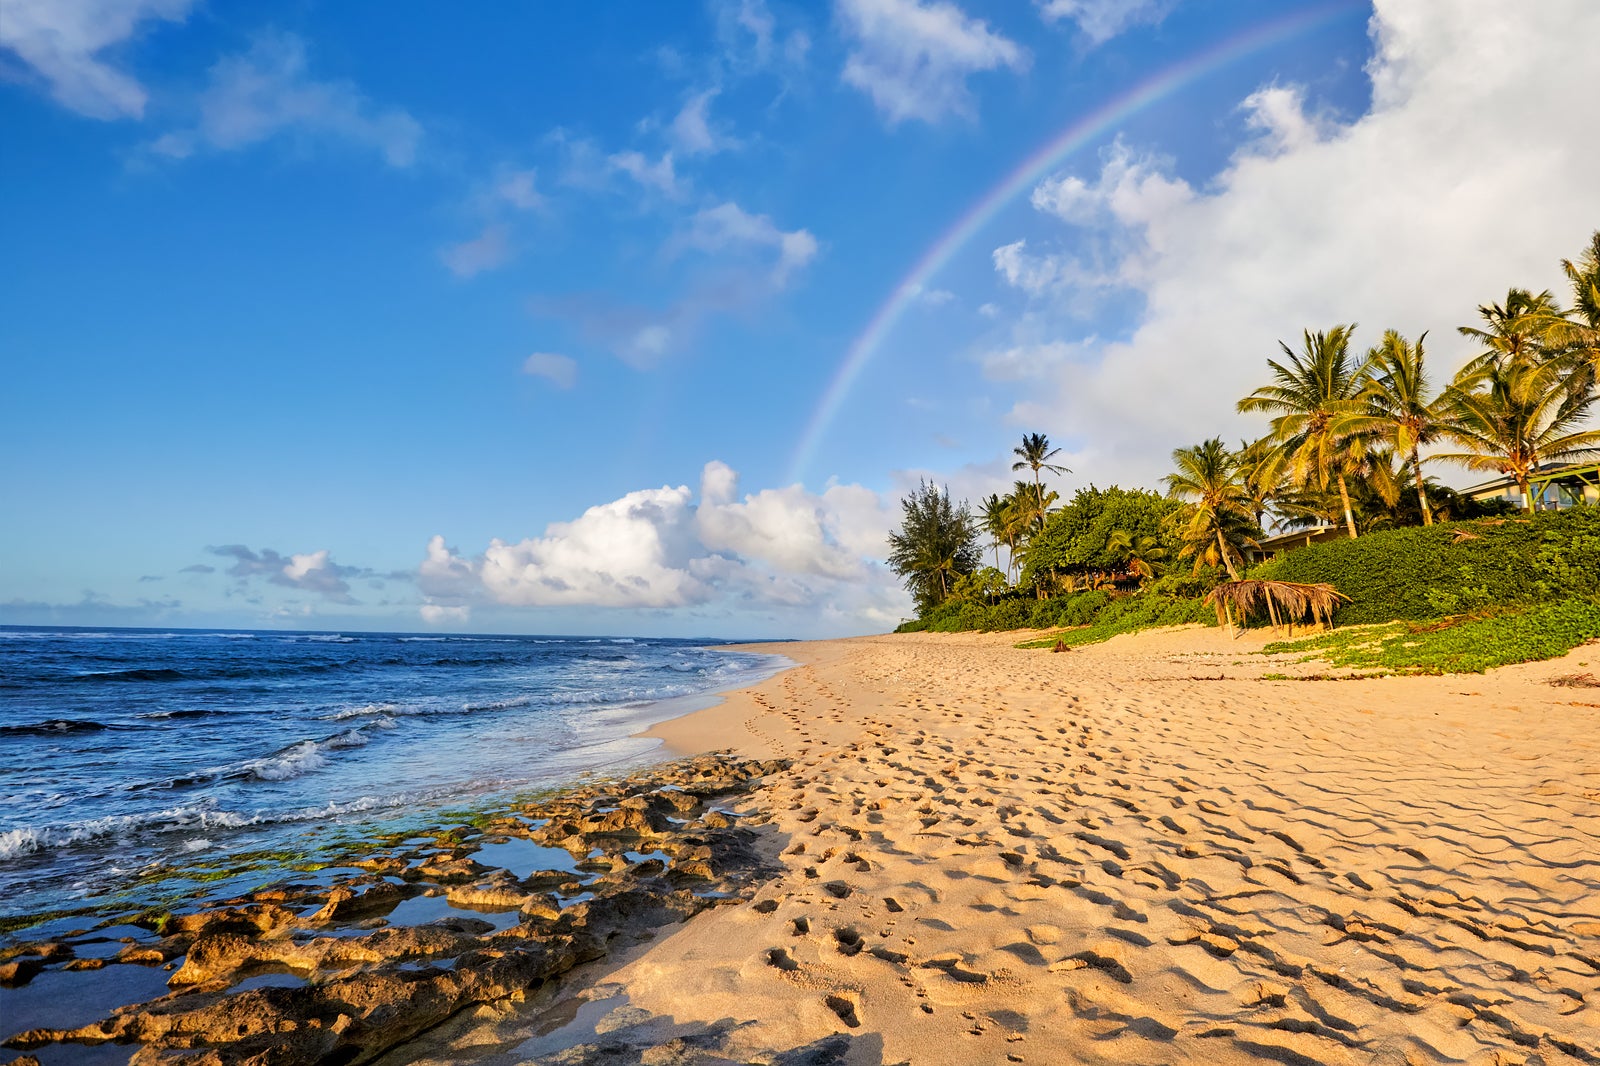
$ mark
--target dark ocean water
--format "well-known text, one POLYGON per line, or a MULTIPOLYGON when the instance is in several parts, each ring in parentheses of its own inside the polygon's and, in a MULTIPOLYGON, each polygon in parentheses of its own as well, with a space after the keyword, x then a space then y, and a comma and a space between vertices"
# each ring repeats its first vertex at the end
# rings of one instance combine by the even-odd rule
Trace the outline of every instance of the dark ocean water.
POLYGON ((0 917, 109 902, 136 907, 160 901, 182 870, 228 871, 249 865, 249 879, 265 881, 283 858, 368 832, 425 824, 447 809, 489 805, 528 790, 566 784, 583 772, 648 762, 658 745, 629 735, 683 709, 682 699, 751 683, 783 665, 778 657, 721 650, 702 641, 646 639, 0 628, 0 917))

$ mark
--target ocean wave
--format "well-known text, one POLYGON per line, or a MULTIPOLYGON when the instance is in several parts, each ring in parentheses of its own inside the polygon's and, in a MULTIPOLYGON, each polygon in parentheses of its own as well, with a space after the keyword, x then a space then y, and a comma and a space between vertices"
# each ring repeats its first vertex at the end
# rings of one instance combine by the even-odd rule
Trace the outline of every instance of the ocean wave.
POLYGON ((0 726, 0 735, 13 736, 49 736, 79 733, 101 732, 115 727, 98 721, 67 719, 50 719, 41 722, 23 725, 0 726))
POLYGON ((399 705, 392 703, 370 703, 358 706, 343 708, 332 713, 318 716, 320 720, 329 721, 340 721, 353 718, 393 714, 399 710, 399 705))
POLYGON ((519 696, 498 700, 462 704, 462 711, 470 712, 494 711, 526 706, 532 703, 534 698, 530 696, 519 696))
POLYGON ((195 708, 197 709, 183 709, 142 713, 135 716, 142 719, 161 720, 173 720, 220 716, 229 713, 224 711, 212 709, 195 708))
POLYGON ((267 757, 245 762, 233 776, 245 776, 264 781, 281 781, 290 779, 325 767, 328 763, 323 747, 316 741, 306 740, 289 746, 267 757))
POLYGON ((213 804, 197 804, 135 814, 109 816, 55 826, 27 826, 0 832, 0 862, 41 852, 112 838, 129 836, 152 830, 163 832, 178 830, 233 828, 251 824, 256 818, 218 809, 213 804))

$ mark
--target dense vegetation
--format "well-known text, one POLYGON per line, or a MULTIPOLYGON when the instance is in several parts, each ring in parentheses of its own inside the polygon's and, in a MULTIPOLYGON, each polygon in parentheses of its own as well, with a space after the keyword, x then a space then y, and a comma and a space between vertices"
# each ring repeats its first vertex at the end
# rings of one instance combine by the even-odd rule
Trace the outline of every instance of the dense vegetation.
POLYGON ((1600 595, 1600 509, 1585 508, 1510 518, 1394 530, 1356 540, 1335 540, 1298 549, 1258 567, 1252 575, 1275 580, 1331 583, 1353 600, 1336 611, 1335 622, 1346 624, 1433 619, 1490 608, 1549 602, 1564 598, 1600 595))
POLYGON ((1405 623, 1337 630, 1305 640, 1278 642, 1265 646, 1266 653, 1305 653, 1304 660, 1319 659, 1333 666, 1378 673, 1443 673, 1480 672, 1493 667, 1556 657, 1587 641, 1600 639, 1600 601, 1568 599, 1511 612, 1461 620, 1458 624, 1422 626, 1405 623))
POLYGON ((1272 417, 1267 435, 1232 450, 1218 437, 1175 451, 1165 491, 1084 487, 1063 504, 1044 476, 1067 473, 1044 434, 1028 434, 1015 450, 1013 491, 984 498, 976 511, 926 482, 905 501, 905 524, 891 537, 890 563, 914 595, 919 616, 900 629, 944 631, 1075 628, 1067 643, 1082 643, 1145 626, 1215 620, 1202 598, 1221 581, 1241 578, 1264 530, 1336 526, 1349 538, 1301 549, 1249 571, 1252 577, 1333 585, 1352 600, 1335 617, 1341 623, 1431 619, 1499 611, 1495 633, 1554 621, 1534 612, 1524 624, 1507 621, 1509 609, 1573 597, 1579 614, 1600 590, 1600 511, 1544 512, 1536 479, 1547 464, 1600 457, 1600 429, 1586 428, 1600 379, 1600 231, 1575 261, 1561 260, 1573 294, 1566 309, 1550 293, 1511 288, 1503 302, 1480 305, 1477 324, 1458 329, 1482 349, 1439 390, 1431 385, 1423 335, 1412 341, 1392 329, 1362 356, 1353 352, 1354 325, 1304 332, 1298 348, 1280 342, 1280 357, 1267 360, 1272 379, 1237 405, 1272 417), (1438 461, 1510 476, 1519 488, 1522 515, 1507 501, 1472 502, 1436 482, 1423 468, 1438 461))

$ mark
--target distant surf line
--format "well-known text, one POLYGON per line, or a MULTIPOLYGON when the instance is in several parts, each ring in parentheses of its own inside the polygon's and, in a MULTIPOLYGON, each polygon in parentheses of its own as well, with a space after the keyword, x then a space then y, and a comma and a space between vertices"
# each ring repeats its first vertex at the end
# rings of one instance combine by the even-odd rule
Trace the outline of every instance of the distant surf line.
POLYGON ((1167 68, 1072 123, 1033 152, 973 204, 944 234, 934 241, 890 293, 849 348, 807 424, 792 457, 788 482, 801 482, 820 440, 855 382, 882 342, 934 275, 1012 199, 1112 127, 1193 82, 1253 52, 1291 39, 1366 3, 1353 0, 1339 1, 1262 23, 1167 68))

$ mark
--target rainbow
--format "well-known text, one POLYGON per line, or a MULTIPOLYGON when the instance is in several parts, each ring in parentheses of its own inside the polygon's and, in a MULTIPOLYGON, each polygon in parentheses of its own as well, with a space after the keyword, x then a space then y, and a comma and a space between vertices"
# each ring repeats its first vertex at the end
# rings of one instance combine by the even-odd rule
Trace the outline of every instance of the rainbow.
POLYGON ((1367 7, 1365 0, 1340 0, 1262 23, 1167 68, 1070 124, 1021 162, 970 207, 943 235, 933 242, 875 312, 841 361, 805 428, 791 460, 789 482, 801 482, 817 446, 865 366, 931 279, 1015 197, 1032 187, 1067 158, 1120 123, 1201 78, 1249 54, 1300 35, 1358 7, 1367 7))

